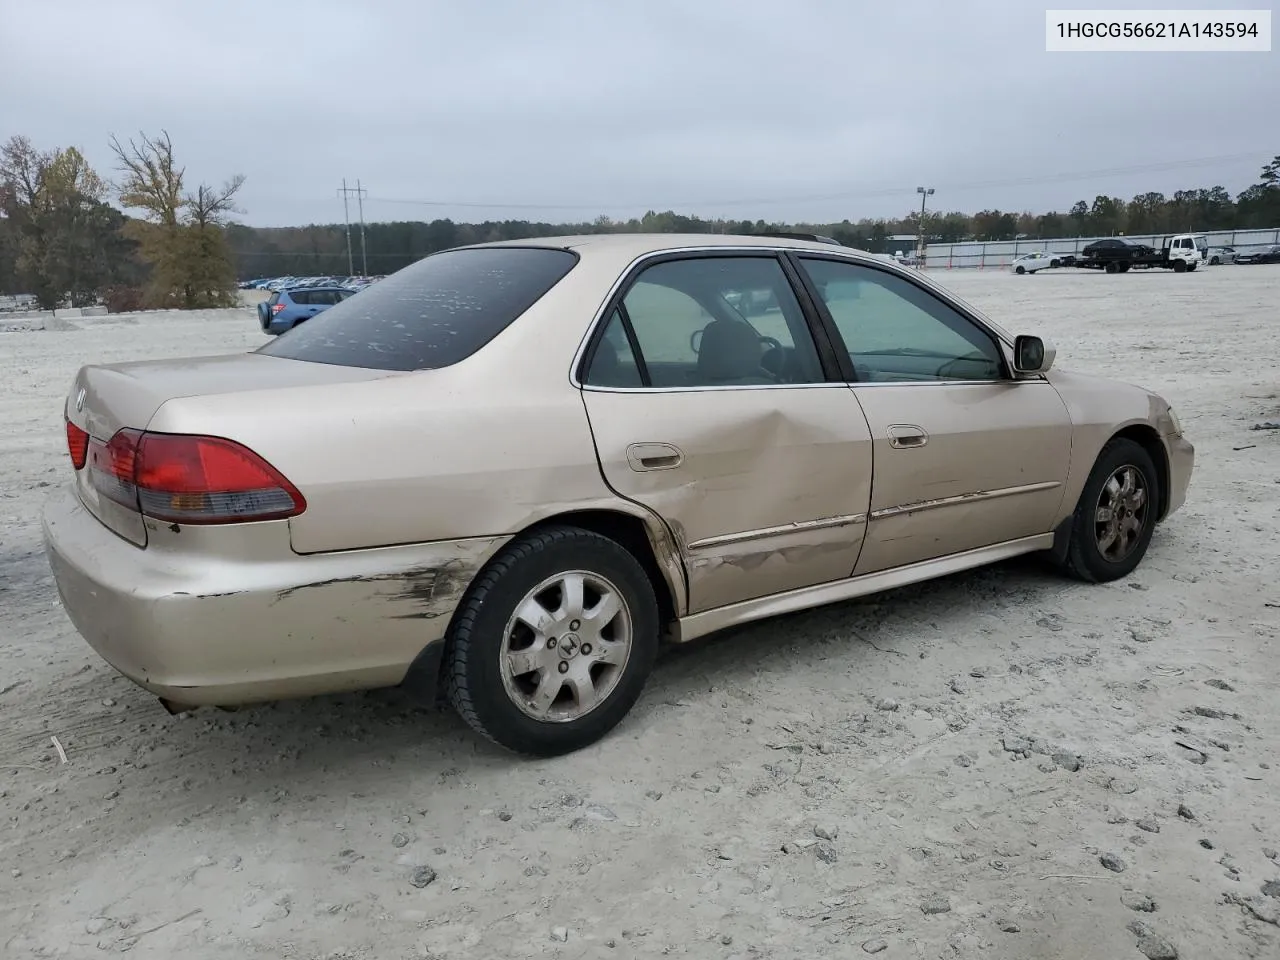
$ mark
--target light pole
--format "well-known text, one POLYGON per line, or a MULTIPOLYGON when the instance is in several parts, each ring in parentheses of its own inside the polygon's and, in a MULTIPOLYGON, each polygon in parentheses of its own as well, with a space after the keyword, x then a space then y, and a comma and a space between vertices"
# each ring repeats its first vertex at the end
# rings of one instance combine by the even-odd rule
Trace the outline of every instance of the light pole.
POLYGON ((917 191, 921 196, 921 210, 918 231, 917 268, 923 268, 925 253, 925 210, 927 197, 935 192, 934 188, 918 186, 917 191))

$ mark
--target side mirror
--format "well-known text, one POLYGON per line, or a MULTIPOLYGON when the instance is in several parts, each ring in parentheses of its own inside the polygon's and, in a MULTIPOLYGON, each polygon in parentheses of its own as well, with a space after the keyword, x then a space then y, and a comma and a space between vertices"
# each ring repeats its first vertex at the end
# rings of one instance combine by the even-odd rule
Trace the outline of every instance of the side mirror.
POLYGON ((1056 350, 1052 343, 1036 336, 1020 335, 1015 338, 1014 347, 1014 369, 1016 374, 1038 374, 1047 372, 1051 367, 1056 355, 1056 350))

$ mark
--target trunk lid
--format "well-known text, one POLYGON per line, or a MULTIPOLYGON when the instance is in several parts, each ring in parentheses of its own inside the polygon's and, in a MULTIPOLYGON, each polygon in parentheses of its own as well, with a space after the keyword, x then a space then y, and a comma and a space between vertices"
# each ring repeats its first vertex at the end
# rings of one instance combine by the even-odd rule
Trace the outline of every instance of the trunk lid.
MULTIPOLYGON (((263 416, 271 415, 272 401, 267 397, 273 390, 378 379, 391 375, 387 371, 291 360, 252 353, 85 366, 77 372, 65 404, 66 420, 88 433, 92 439, 106 443, 122 428, 145 429, 163 403, 176 398, 263 391, 263 416)), ((99 495, 93 484, 88 464, 76 473, 75 484, 79 497, 91 514, 117 534, 141 547, 148 543, 143 516, 99 495)))

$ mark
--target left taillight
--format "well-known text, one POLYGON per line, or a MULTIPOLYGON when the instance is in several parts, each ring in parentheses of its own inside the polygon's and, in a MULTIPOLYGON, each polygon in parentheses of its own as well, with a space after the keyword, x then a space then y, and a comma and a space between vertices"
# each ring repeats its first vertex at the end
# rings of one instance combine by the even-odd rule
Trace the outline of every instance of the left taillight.
POLYGON ((152 433, 122 428, 106 444, 90 439, 88 447, 92 481, 101 495, 154 519, 191 524, 219 524, 281 519, 301 514, 306 505, 301 493, 283 475, 252 450, 226 438, 152 433))
POLYGON ((68 449, 75 470, 79 471, 85 466, 90 438, 88 433, 67 419, 66 424, 66 434, 68 449))

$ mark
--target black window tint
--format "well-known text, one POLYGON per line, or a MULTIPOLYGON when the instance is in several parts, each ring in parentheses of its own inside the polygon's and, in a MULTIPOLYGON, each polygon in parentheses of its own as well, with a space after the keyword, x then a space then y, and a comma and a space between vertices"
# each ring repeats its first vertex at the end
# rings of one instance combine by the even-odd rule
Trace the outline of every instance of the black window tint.
POLYGON ((311 291, 307 290, 294 290, 288 292, 288 296, 295 304, 302 305, 309 305, 313 302, 311 298, 312 296, 311 291))
POLYGON ((259 353, 298 360, 398 371, 439 368, 457 363, 480 349, 537 301, 569 272, 578 259, 573 253, 560 249, 527 247, 458 249, 429 256, 365 289, 360 297, 348 298, 260 348, 259 353))
POLYGON ((279 302, 281 296, 279 292, 273 291, 267 301, 268 305, 272 306, 279 302))
POLYGON ((643 383, 637 360, 628 338, 620 310, 615 309, 601 339, 596 343, 584 385, 611 387, 641 387, 643 383))
POLYGON ((313 290, 311 293, 311 304, 332 306, 339 302, 336 291, 332 290, 313 290))
POLYGON ((1004 378, 1003 356, 993 338, 969 319, 927 291, 899 275, 857 264, 802 258, 803 267, 812 280, 848 352, 858 381, 871 382, 962 380, 992 381, 1004 378))

